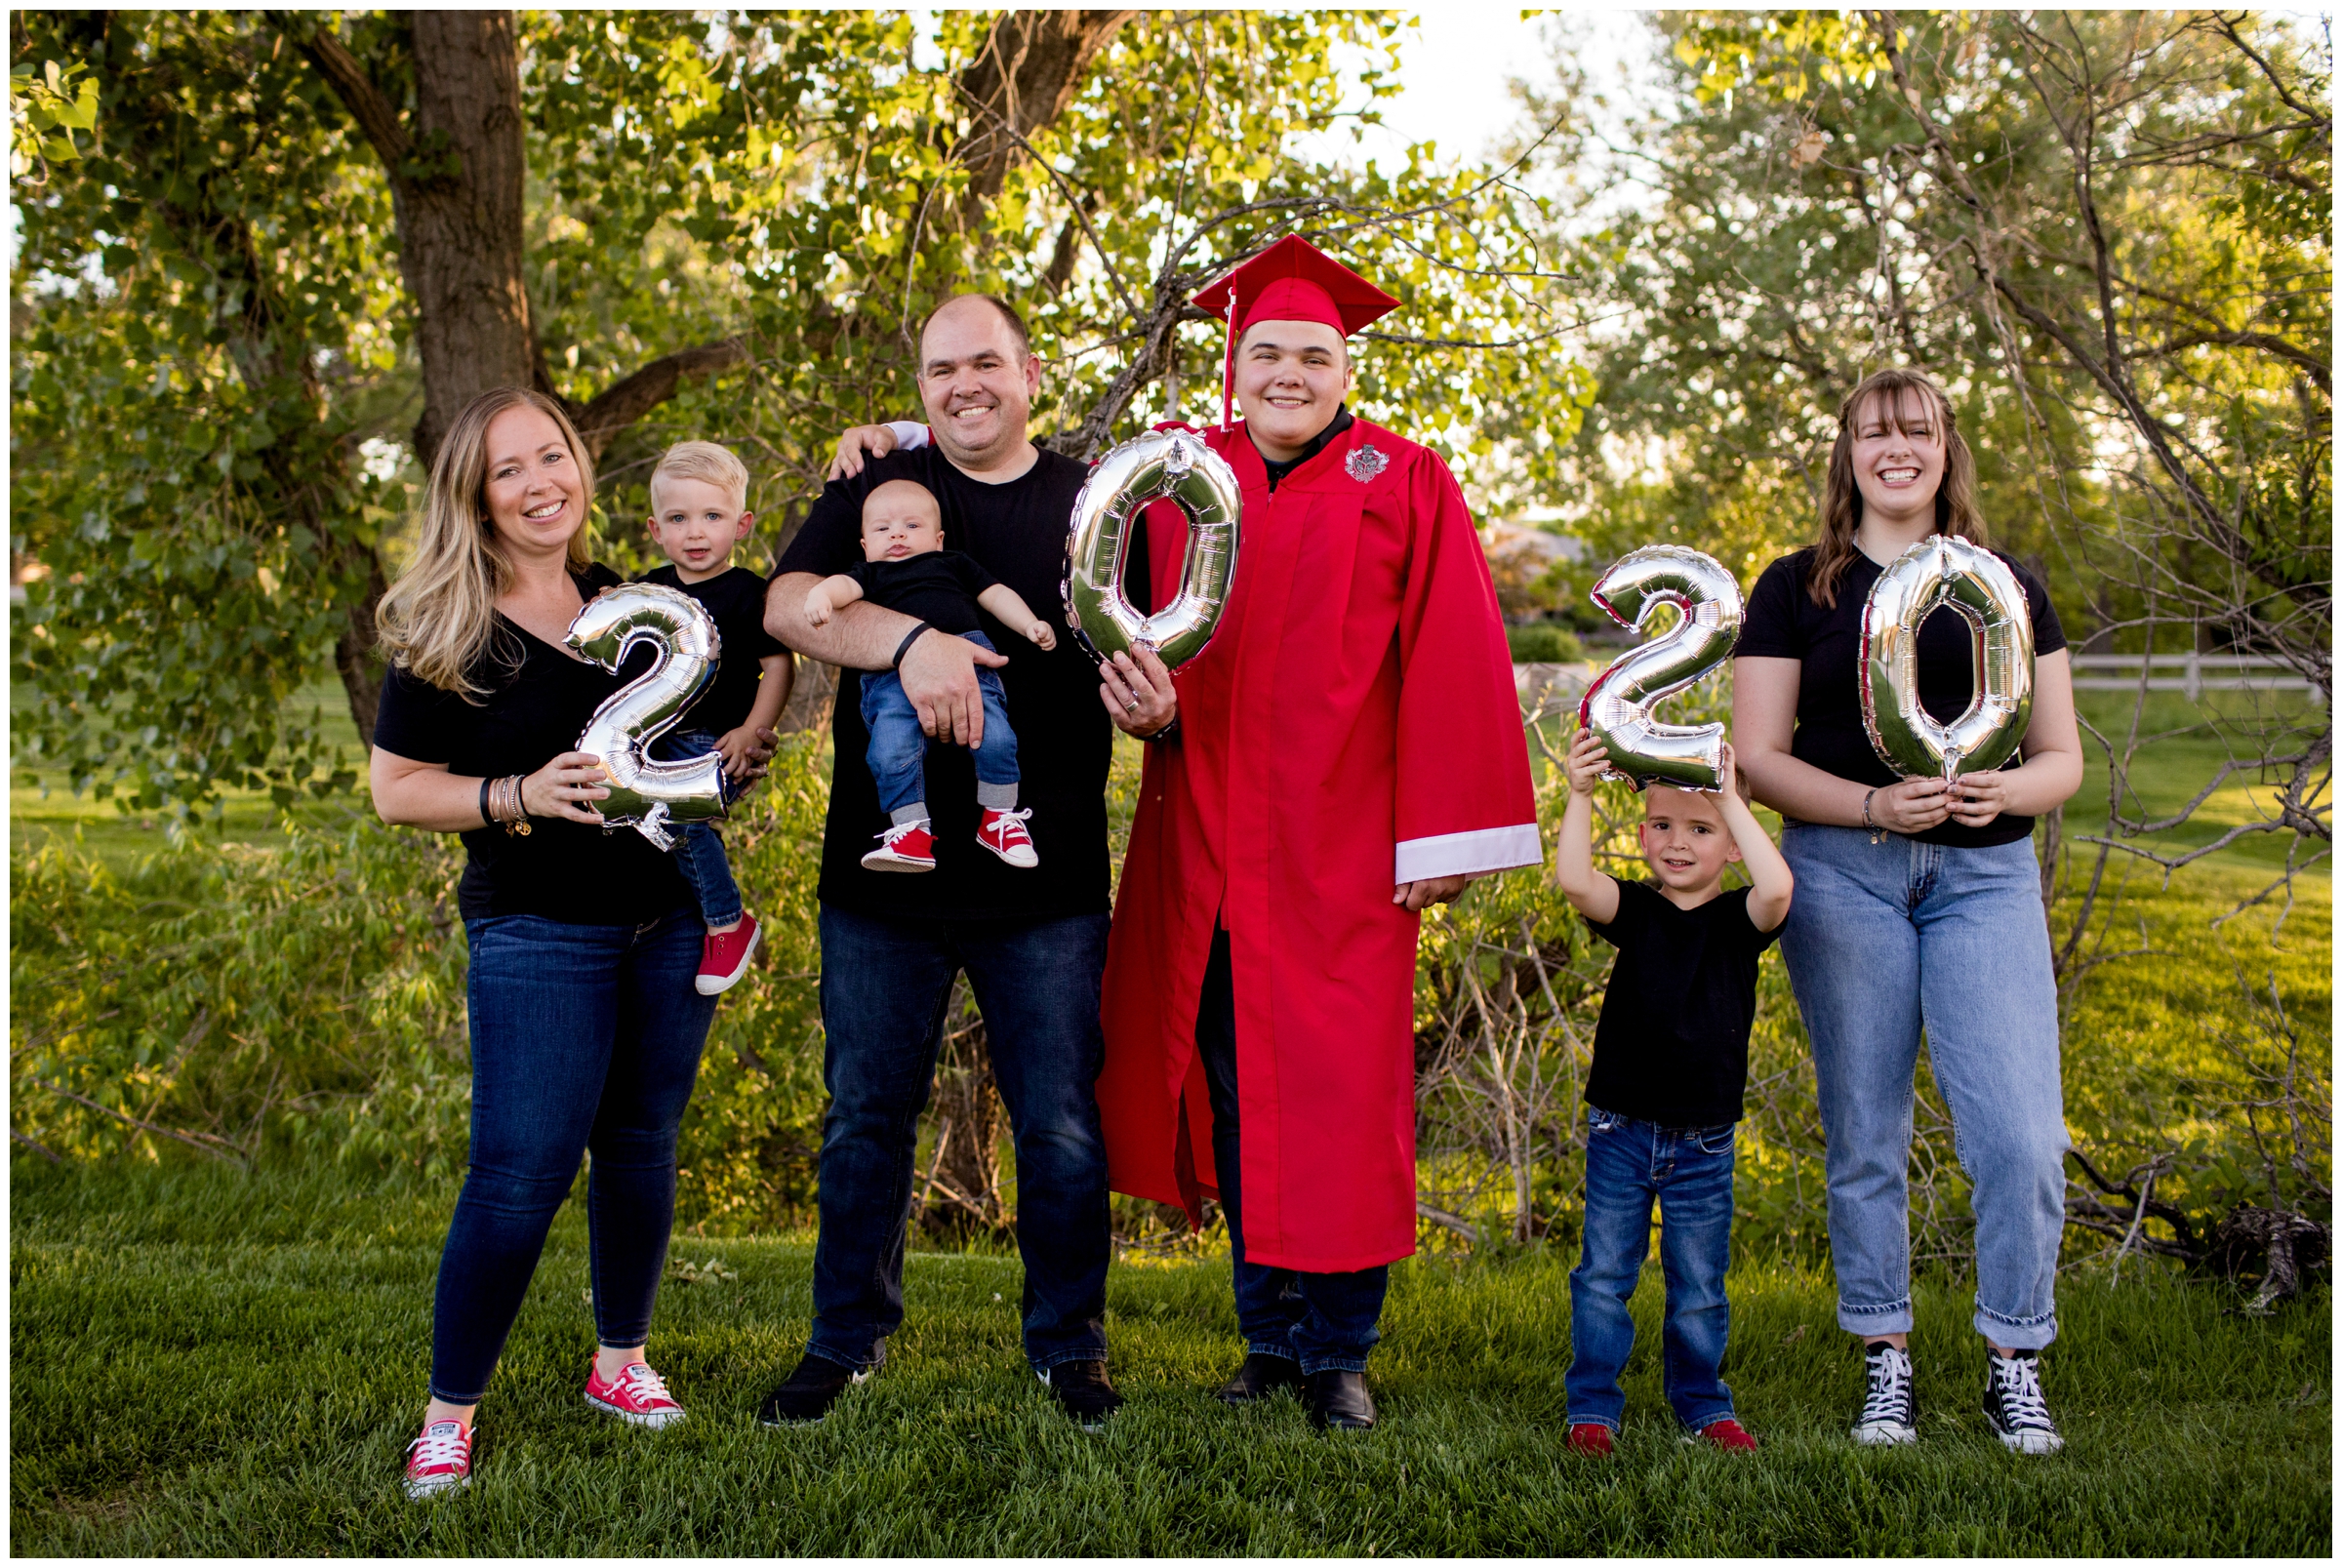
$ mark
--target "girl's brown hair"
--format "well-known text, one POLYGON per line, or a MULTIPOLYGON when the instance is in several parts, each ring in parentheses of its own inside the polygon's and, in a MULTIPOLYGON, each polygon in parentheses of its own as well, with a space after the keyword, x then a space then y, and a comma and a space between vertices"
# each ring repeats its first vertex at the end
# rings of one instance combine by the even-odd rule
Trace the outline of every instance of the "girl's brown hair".
POLYGON ((1814 559, 1808 573, 1807 590, 1817 605, 1834 608, 1841 580, 1859 554, 1855 540, 1864 505, 1856 480, 1852 451, 1858 420, 1874 399, 1883 402, 1886 415, 1898 430, 1909 430, 1911 399, 1920 399, 1946 446, 1945 467, 1936 498, 1936 533, 1963 537, 1982 546, 1989 543, 1986 525, 1977 503, 1973 455, 1958 430, 1947 394, 1931 377, 1912 369, 1891 369, 1869 376, 1845 399, 1838 410, 1837 430, 1827 473, 1814 559))
MULTIPOLYGON (((495 632, 495 600, 509 588, 514 576, 497 541, 486 503, 487 429, 496 417, 515 407, 534 408, 553 421, 567 446, 589 506, 595 490, 591 460, 569 418, 553 400, 528 388, 506 387, 483 392, 459 413, 441 443, 426 485, 420 539, 411 561, 378 605, 377 622, 382 647, 390 661, 436 687, 475 701, 486 693, 474 676, 495 632)), ((589 563, 586 522, 582 519, 567 547, 569 569, 581 573, 589 563)))

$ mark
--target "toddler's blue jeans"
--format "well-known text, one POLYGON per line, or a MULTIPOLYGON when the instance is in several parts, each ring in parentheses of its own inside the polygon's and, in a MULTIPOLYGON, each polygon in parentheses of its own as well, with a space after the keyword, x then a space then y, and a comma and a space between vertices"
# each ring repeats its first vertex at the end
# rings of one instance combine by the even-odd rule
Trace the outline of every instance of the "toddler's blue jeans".
MULTIPOLYGON (((676 842, 671 852, 678 869, 695 894, 704 923, 710 927, 732 926, 743 917, 743 903, 720 836, 713 822, 700 821, 683 825, 675 834, 676 842)), ((659 760, 680 760, 714 751, 717 738, 709 731, 671 731, 653 744, 652 754, 659 760)))
MULTIPOLYGON (((861 675, 861 710, 869 736, 865 757, 877 788, 880 804, 896 825, 926 817, 924 766, 928 740, 895 671, 873 671, 861 675)), ((1007 716, 1003 684, 993 667, 977 667, 984 711, 984 738, 973 756, 979 805, 989 809, 1009 810, 1016 806, 1020 780, 1016 736, 1007 716)), ((962 633, 965 639, 989 651, 997 651, 983 632, 962 633)))
POLYGON ((1731 1391, 1719 1377, 1730 1322, 1724 1284, 1732 1215, 1735 1125, 1691 1129, 1666 1127, 1588 1107, 1586 1212, 1581 1263, 1571 1275, 1572 1362, 1565 1382, 1568 1422, 1618 1427, 1626 1404, 1619 1383, 1635 1336, 1629 1305, 1648 1254, 1652 1204, 1659 1206, 1666 1309, 1663 1339, 1665 1393, 1681 1424, 1695 1431, 1734 1414, 1731 1391))

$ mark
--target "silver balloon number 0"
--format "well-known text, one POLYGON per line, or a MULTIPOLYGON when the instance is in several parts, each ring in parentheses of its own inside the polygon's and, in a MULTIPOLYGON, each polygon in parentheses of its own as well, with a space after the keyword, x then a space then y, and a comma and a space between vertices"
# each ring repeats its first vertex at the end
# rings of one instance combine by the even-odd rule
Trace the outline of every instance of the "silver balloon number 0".
POLYGON ((567 645, 614 674, 636 646, 648 644, 659 656, 650 669, 600 704, 578 742, 578 749, 600 757, 611 794, 597 805, 607 826, 632 825, 660 849, 671 849, 674 839, 667 826, 722 817, 728 808, 722 755, 715 752, 678 761, 652 761, 646 752, 650 744, 670 728, 714 676, 721 643, 711 618, 698 602, 676 589, 644 583, 608 588, 579 611, 564 638, 567 645))
POLYGON ((1989 550, 1957 536, 1939 535, 1915 543, 1885 569, 1867 596, 1861 623, 1862 713, 1869 737, 1879 758, 1904 777, 1957 778, 1960 772, 1994 770, 2016 754, 2030 721, 2035 661, 2030 608, 2022 585, 2008 566, 1989 550), (1968 623, 1973 656, 1973 695, 1967 708, 1950 723, 1939 722, 1920 705, 1917 650, 1920 625, 1937 608, 1949 608, 1968 623))
POLYGON ((1231 467, 1192 434, 1155 430, 1110 451, 1092 472, 1074 503, 1062 591, 1069 626, 1099 663, 1140 646, 1153 649, 1166 665, 1175 669, 1200 653, 1211 638, 1232 587, 1239 543, 1240 488, 1231 467), (1122 581, 1131 543, 1131 521, 1146 504, 1165 497, 1178 504, 1191 523, 1179 594, 1152 615, 1141 617, 1127 597, 1122 581))
POLYGON ((1712 792, 1719 789, 1724 725, 1676 726, 1657 721, 1652 709, 1713 671, 1731 655, 1743 622, 1743 601, 1736 580, 1717 561, 1702 552, 1675 545, 1651 545, 1622 556, 1596 583, 1591 597, 1618 623, 1639 630, 1661 605, 1675 605, 1681 617, 1666 633, 1622 655, 1587 687, 1579 721, 1604 744, 1611 764, 1605 776, 1626 779, 1638 789, 1652 784, 1712 792))

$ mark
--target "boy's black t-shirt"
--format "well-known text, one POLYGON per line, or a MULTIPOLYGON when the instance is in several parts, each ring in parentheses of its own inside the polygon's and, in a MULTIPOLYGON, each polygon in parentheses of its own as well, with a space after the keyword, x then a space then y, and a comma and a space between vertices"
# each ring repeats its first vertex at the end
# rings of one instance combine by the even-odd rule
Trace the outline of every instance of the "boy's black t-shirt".
MULTIPOLYGON (((938 630, 956 635, 983 629, 977 597, 998 582, 972 557, 954 549, 939 549, 896 560, 863 561, 841 575, 853 578, 862 587, 866 601, 927 622, 938 630)), ((1017 650, 1001 648, 1013 655, 1017 650)))
POLYGON ((1599 1109, 1671 1127, 1713 1127, 1741 1119, 1759 955, 1780 934, 1756 930, 1748 915, 1749 889, 1730 890, 1691 910, 1679 908, 1648 881, 1619 882, 1619 906, 1611 923, 1589 925, 1594 934, 1618 948, 1598 1021, 1586 1101, 1599 1109))
MULTIPOLYGON (((1805 588, 1815 551, 1810 547, 1780 558, 1767 568, 1751 594, 1734 657, 1795 658, 1802 663, 1792 755, 1838 778, 1882 788, 1900 780, 1872 746, 1862 718, 1859 657, 1862 610, 1883 568, 1859 552, 1840 580, 1835 607, 1817 606, 1805 588)), ((1971 633, 1956 611, 1940 609, 1922 623, 1918 637, 1918 667, 1921 705, 1938 720, 1950 721, 1964 711, 1974 692, 1971 633)), ((2034 818, 2005 813, 1979 829, 1949 821, 1912 837, 1923 842, 1959 847, 1994 847, 2031 836, 2034 818)), ((2040 579, 2004 554, 1995 552, 2014 573, 2028 599, 2037 658, 2068 647, 2062 625, 2040 579)))
MULTIPOLYGON (((998 668, 1018 741, 1021 807, 1032 808, 1029 828, 1040 863, 1028 870, 1010 867, 974 841, 979 819, 971 753, 961 744, 930 744, 926 759, 927 795, 936 838, 937 870, 916 876, 872 872, 858 863, 889 824, 868 767, 858 670, 842 670, 835 705, 833 775, 819 893, 825 903, 858 913, 912 917, 1042 918, 1105 912, 1109 906, 1109 852, 1105 790, 1114 733, 1098 695, 1099 675, 1072 636, 1061 634, 1056 650, 1044 653, 980 611, 980 625, 1010 663, 998 668)), ((948 550, 963 553, 1055 623, 1073 504, 1089 472, 1084 464, 1042 448, 1032 469, 1004 485, 987 484, 962 474, 931 447, 868 462, 859 476, 829 482, 775 569, 777 574, 843 575, 861 562, 861 507, 870 488, 904 478, 925 485, 939 502, 948 550)))
POLYGON ((641 581, 682 591, 705 607, 714 621, 720 641, 717 675, 678 722, 676 730, 705 732, 718 737, 745 724, 757 696, 763 658, 787 653, 787 649, 763 629, 767 579, 740 565, 697 583, 685 583, 672 564, 649 572, 641 581))
MULTIPOLYGON (((598 704, 641 672, 633 660, 620 675, 565 654, 499 616, 491 647, 471 676, 490 693, 476 704, 394 666, 384 683, 373 744, 399 758, 444 765, 457 777, 489 778, 533 773, 557 754, 574 749, 598 704)), ((565 820, 538 818, 527 836, 511 835, 499 824, 462 833, 468 860, 458 891, 463 919, 529 913, 568 924, 645 924, 692 903, 692 895, 669 854, 655 847, 631 826, 609 830, 565 820)), ((596 562, 578 578, 583 599, 622 582, 616 572, 596 562)))

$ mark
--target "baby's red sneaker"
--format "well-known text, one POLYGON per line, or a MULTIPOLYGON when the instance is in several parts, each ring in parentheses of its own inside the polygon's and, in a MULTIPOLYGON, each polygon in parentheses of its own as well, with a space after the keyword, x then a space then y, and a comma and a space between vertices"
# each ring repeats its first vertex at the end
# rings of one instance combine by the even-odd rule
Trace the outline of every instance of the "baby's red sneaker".
POLYGON ((760 942, 760 928, 753 916, 744 912, 740 924, 728 932, 707 934, 704 940, 703 957, 695 982, 698 994, 713 996, 722 993, 743 978, 760 942))
POLYGON ((1699 1436, 1717 1449, 1729 1452, 1755 1452, 1757 1447, 1756 1439, 1732 1418, 1723 1418, 1700 1429, 1699 1436))
POLYGON ((1037 856, 1024 824, 1032 811, 1000 810, 986 808, 977 837, 979 843, 996 855, 1009 865, 1021 868, 1030 868, 1037 865, 1037 856))
POLYGON ((891 827, 878 835, 880 847, 863 856, 861 864, 875 871, 898 872, 921 872, 933 870, 936 864, 928 820, 922 820, 891 827))
POLYGON ((1591 1457, 1607 1458, 1613 1454, 1613 1440, 1609 1427, 1597 1423, 1582 1423, 1571 1426, 1568 1438, 1569 1446, 1573 1452, 1591 1457))
POLYGON ((628 1364, 615 1379, 604 1381, 596 1366, 590 1370, 585 1395, 588 1405, 636 1426, 660 1428, 685 1420, 685 1411, 670 1395, 660 1376, 643 1361, 628 1364))
POLYGON ((404 1493, 411 1501, 420 1501, 467 1485, 471 1465, 471 1430, 462 1423, 451 1419, 428 1424, 409 1448, 404 1480, 404 1493))

